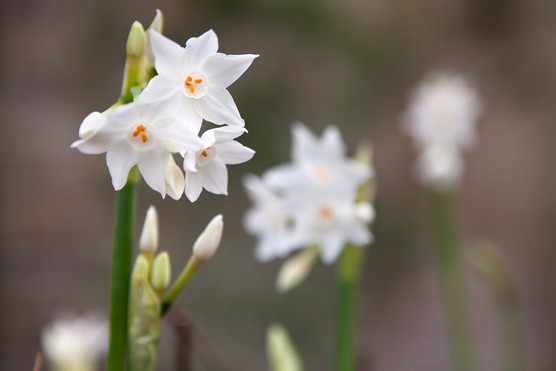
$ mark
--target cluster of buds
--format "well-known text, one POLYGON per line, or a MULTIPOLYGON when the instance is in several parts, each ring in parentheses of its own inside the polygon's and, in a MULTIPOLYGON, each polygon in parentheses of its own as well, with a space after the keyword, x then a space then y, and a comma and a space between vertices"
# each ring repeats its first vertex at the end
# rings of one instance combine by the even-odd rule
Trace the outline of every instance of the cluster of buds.
POLYGON ((218 215, 210 222, 195 242, 190 259, 173 285, 168 289, 171 280, 170 261, 169 254, 164 251, 157 254, 159 234, 157 211, 152 205, 147 212, 139 244, 140 252, 136 260, 132 275, 129 312, 129 364, 130 370, 154 370, 160 333, 160 321, 179 293, 201 265, 212 257, 220 244, 223 226, 222 216, 218 215))

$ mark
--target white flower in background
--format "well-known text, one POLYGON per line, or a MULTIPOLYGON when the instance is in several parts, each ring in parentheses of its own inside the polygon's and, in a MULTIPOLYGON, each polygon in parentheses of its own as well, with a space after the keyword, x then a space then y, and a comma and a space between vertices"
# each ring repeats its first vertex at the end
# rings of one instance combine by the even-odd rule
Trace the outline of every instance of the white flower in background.
POLYGON ((431 187, 438 191, 447 191, 455 188, 460 182, 463 175, 464 167, 462 156, 457 150, 452 147, 447 146, 431 145, 423 150, 418 157, 416 164, 416 174, 418 178, 423 185, 431 187))
POLYGON ((257 240, 255 253, 258 260, 263 261, 267 261, 279 257, 283 257, 290 252, 291 248, 291 234, 288 224, 288 216, 285 209, 283 200, 267 188, 261 179, 253 175, 249 175, 245 177, 243 182, 249 198, 253 204, 252 208, 248 210, 244 217, 244 224, 246 231, 257 237, 257 240))
POLYGON ((169 154, 186 151, 199 146, 200 142, 199 138, 184 127, 176 117, 175 107, 170 100, 153 103, 132 103, 117 108, 105 116, 107 120, 102 123, 99 114, 94 113, 88 116, 83 123, 86 127, 81 139, 73 143, 71 147, 76 148, 87 154, 94 154, 107 153, 107 163, 115 190, 121 190, 127 182, 128 173, 133 166, 137 165, 146 183, 164 197, 166 195, 165 176, 169 160, 169 154))
POLYGON ((262 177, 262 181, 255 177, 246 178, 244 182, 249 198, 255 203, 245 216, 244 223, 246 230, 258 238, 256 253, 257 258, 264 261, 279 257, 283 257, 295 249, 317 247, 322 261, 329 264, 335 261, 346 244, 366 245, 372 242, 372 236, 367 225, 374 219, 374 210, 368 202, 357 202, 359 188, 371 180, 373 173, 372 167, 347 157, 345 147, 337 128, 331 126, 325 130, 321 138, 316 138, 304 125, 298 124, 293 129, 292 163, 278 166, 267 171, 262 177))
POLYGON ((468 149, 476 142, 476 123, 481 113, 482 107, 479 95, 467 82, 462 76, 453 73, 443 72, 429 74, 414 92, 404 123, 404 129, 411 136, 420 152, 415 168, 417 177, 422 184, 437 191, 446 192, 452 190, 458 186, 463 175, 464 164, 461 152, 468 149))
POLYGON ((226 88, 234 82, 245 72, 257 55, 250 54, 238 55, 229 55, 218 53, 218 40, 216 35, 211 29, 197 38, 190 38, 187 42, 185 48, 151 29, 149 33, 150 43, 155 59, 155 65, 158 75, 151 80, 142 94, 142 99, 150 101, 162 99, 173 99, 179 107, 179 113, 190 130, 197 133, 204 119, 218 125, 227 125, 244 126, 244 122, 231 95, 226 88))
POLYGON ((338 129, 332 125, 325 129, 321 138, 318 138, 301 123, 296 123, 293 128, 292 163, 278 166, 268 171, 264 176, 265 182, 273 189, 281 191, 293 188, 308 187, 311 193, 313 187, 324 189, 335 189, 340 192, 355 192, 358 186, 372 175, 371 169, 356 161, 346 156, 346 149, 338 129))
POLYGON ((88 314, 81 317, 69 314, 60 317, 45 327, 42 332, 41 339, 42 347, 47 360, 52 370, 61 371, 92 371, 97 369, 97 365, 99 358, 107 349, 108 337, 108 326, 107 321, 95 314, 88 314))
POLYGON ((185 154, 184 163, 184 168, 186 173, 185 180, 185 194, 192 203, 198 198, 203 188, 212 193, 217 194, 227 194, 228 175, 226 165, 239 164, 247 161, 251 159, 255 152, 234 140, 246 131, 239 127, 228 126, 205 131, 200 138, 202 144, 194 150, 190 150, 185 154))
POLYGON ((414 93, 409 107, 404 125, 405 129, 420 148, 426 147, 432 143, 454 145, 465 150, 474 144, 476 136, 475 126, 481 111, 481 104, 479 95, 467 82, 463 77, 455 73, 443 72, 437 72, 427 76, 414 93))

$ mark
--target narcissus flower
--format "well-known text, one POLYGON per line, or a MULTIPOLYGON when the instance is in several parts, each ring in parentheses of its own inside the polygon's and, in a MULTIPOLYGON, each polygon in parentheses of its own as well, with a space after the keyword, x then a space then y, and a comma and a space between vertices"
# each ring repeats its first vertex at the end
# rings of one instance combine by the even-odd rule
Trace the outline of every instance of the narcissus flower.
POLYGON ((243 163, 251 159, 255 152, 234 140, 236 138, 245 132, 245 129, 237 127, 228 126, 205 131, 201 137, 201 145, 195 150, 190 150, 185 154, 184 163, 184 168, 186 173, 185 180, 185 193, 189 200, 193 202, 198 198, 203 188, 212 193, 217 194, 227 194, 228 175, 226 165, 243 163))
POLYGON ((128 173, 133 166, 137 165, 146 183, 164 197, 166 193, 165 178, 170 153, 183 152, 200 146, 200 141, 198 137, 184 127, 175 115, 175 107, 170 100, 153 103, 132 103, 117 108, 105 116, 96 112, 90 115, 84 121, 85 129, 80 130, 81 139, 72 144, 72 148, 76 148, 87 154, 96 154, 107 153, 107 163, 115 190, 121 190, 127 182, 128 173))
POLYGON ((227 87, 237 80, 247 69, 257 56, 252 54, 236 55, 229 55, 218 53, 218 40, 214 31, 210 30, 199 37, 188 39, 185 49, 152 29, 149 33, 150 42, 155 60, 155 65, 158 75, 151 80, 142 95, 142 99, 150 101, 162 99, 173 99, 179 107, 179 113, 191 131, 198 132, 204 119, 218 125, 227 125, 244 126, 244 122, 227 87))

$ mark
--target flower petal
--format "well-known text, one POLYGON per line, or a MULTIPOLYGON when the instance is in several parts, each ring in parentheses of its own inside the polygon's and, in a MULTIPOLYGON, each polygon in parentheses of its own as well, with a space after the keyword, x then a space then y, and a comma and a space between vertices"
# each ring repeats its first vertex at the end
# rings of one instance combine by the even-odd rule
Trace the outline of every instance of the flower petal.
POLYGON ((196 69, 200 68, 208 58, 216 53, 218 49, 218 39, 213 30, 209 30, 200 36, 195 38, 190 38, 186 43, 185 51, 181 61, 187 70, 196 69))
POLYGON ((172 156, 170 154, 168 165, 165 174, 164 179, 164 183, 166 191, 169 196, 175 200, 179 200, 184 192, 185 184, 185 180, 184 175, 172 156))
POLYGON ((184 161, 184 170, 189 173, 190 172, 195 172, 197 171, 196 164, 196 152, 194 151, 189 151, 185 154, 184 161))
POLYGON ((201 128, 203 119, 200 115, 195 109, 193 105, 192 99, 188 98, 182 98, 180 104, 178 114, 178 118, 184 125, 187 128, 193 133, 198 134, 201 128))
POLYGON ((128 175, 130 170, 136 162, 136 152, 128 145, 130 144, 124 142, 109 149, 107 153, 106 160, 112 179, 112 183, 116 191, 117 191, 123 188, 127 182, 128 175))
POLYGON ((164 179, 169 159, 169 153, 164 150, 155 149, 150 151, 140 152, 137 155, 137 165, 146 183, 154 190, 160 193, 164 199, 166 192, 164 179))
POLYGON ((174 81, 168 78, 167 76, 158 75, 151 79, 147 86, 142 92, 139 97, 138 102, 147 102, 158 101, 164 99, 168 99, 174 95, 178 95, 180 92, 180 86, 174 81))
POLYGON ((198 172, 202 173, 203 177, 203 187, 208 191, 215 194, 220 194, 227 195, 227 190, 228 176, 226 166, 216 161, 213 161, 203 167, 198 169, 198 172))
POLYGON ((191 202, 195 202, 198 198, 202 191, 203 187, 203 175, 198 172, 187 172, 185 176, 185 195, 191 202))
POLYGON ((228 55, 221 53, 216 53, 207 60, 203 66, 203 70, 207 75, 211 84, 217 85, 221 87, 226 88, 238 79, 249 67, 253 61, 258 55, 249 54, 237 55, 228 55))
POLYGON ((238 164, 243 163, 251 159, 256 152, 249 148, 244 146, 236 141, 227 142, 221 143, 216 146, 217 155, 220 161, 224 164, 238 164))
POLYGON ((172 153, 187 151, 192 149, 195 150, 201 148, 201 142, 199 138, 189 130, 182 125, 176 118, 169 117, 156 121, 153 125, 156 131, 156 140, 161 142, 165 150, 172 153))
POLYGON ((154 56, 156 69, 158 74, 165 76, 171 80, 180 81, 183 73, 184 67, 182 64, 182 60, 185 53, 184 49, 176 43, 168 38, 153 30, 149 31, 150 42, 154 56))
POLYGON ((229 92, 225 89, 211 86, 210 90, 206 95, 194 102, 196 111, 206 120, 214 123, 218 125, 234 125, 244 127, 245 125, 244 121, 241 117, 234 101, 229 92))

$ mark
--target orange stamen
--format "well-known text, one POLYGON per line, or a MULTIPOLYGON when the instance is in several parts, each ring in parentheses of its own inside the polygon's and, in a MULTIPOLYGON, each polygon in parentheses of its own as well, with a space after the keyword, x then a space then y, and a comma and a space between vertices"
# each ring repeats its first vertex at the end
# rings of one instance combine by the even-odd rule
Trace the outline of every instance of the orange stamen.
POLYGON ((202 156, 204 157, 208 157, 208 152, 207 154, 206 150, 203 150, 201 153, 202 156))
POLYGON ((201 82, 203 81, 200 77, 198 80, 197 78, 194 82, 197 84, 203 83, 201 82))
POLYGON ((141 140, 142 138, 142 142, 145 143, 146 143, 148 138, 147 135, 143 134, 141 140))
POLYGON ((319 210, 319 215, 324 219, 330 219, 332 216, 332 210, 328 207, 324 207, 319 210))
POLYGON ((195 87, 193 86, 189 86, 189 89, 192 94, 195 92, 195 87))

